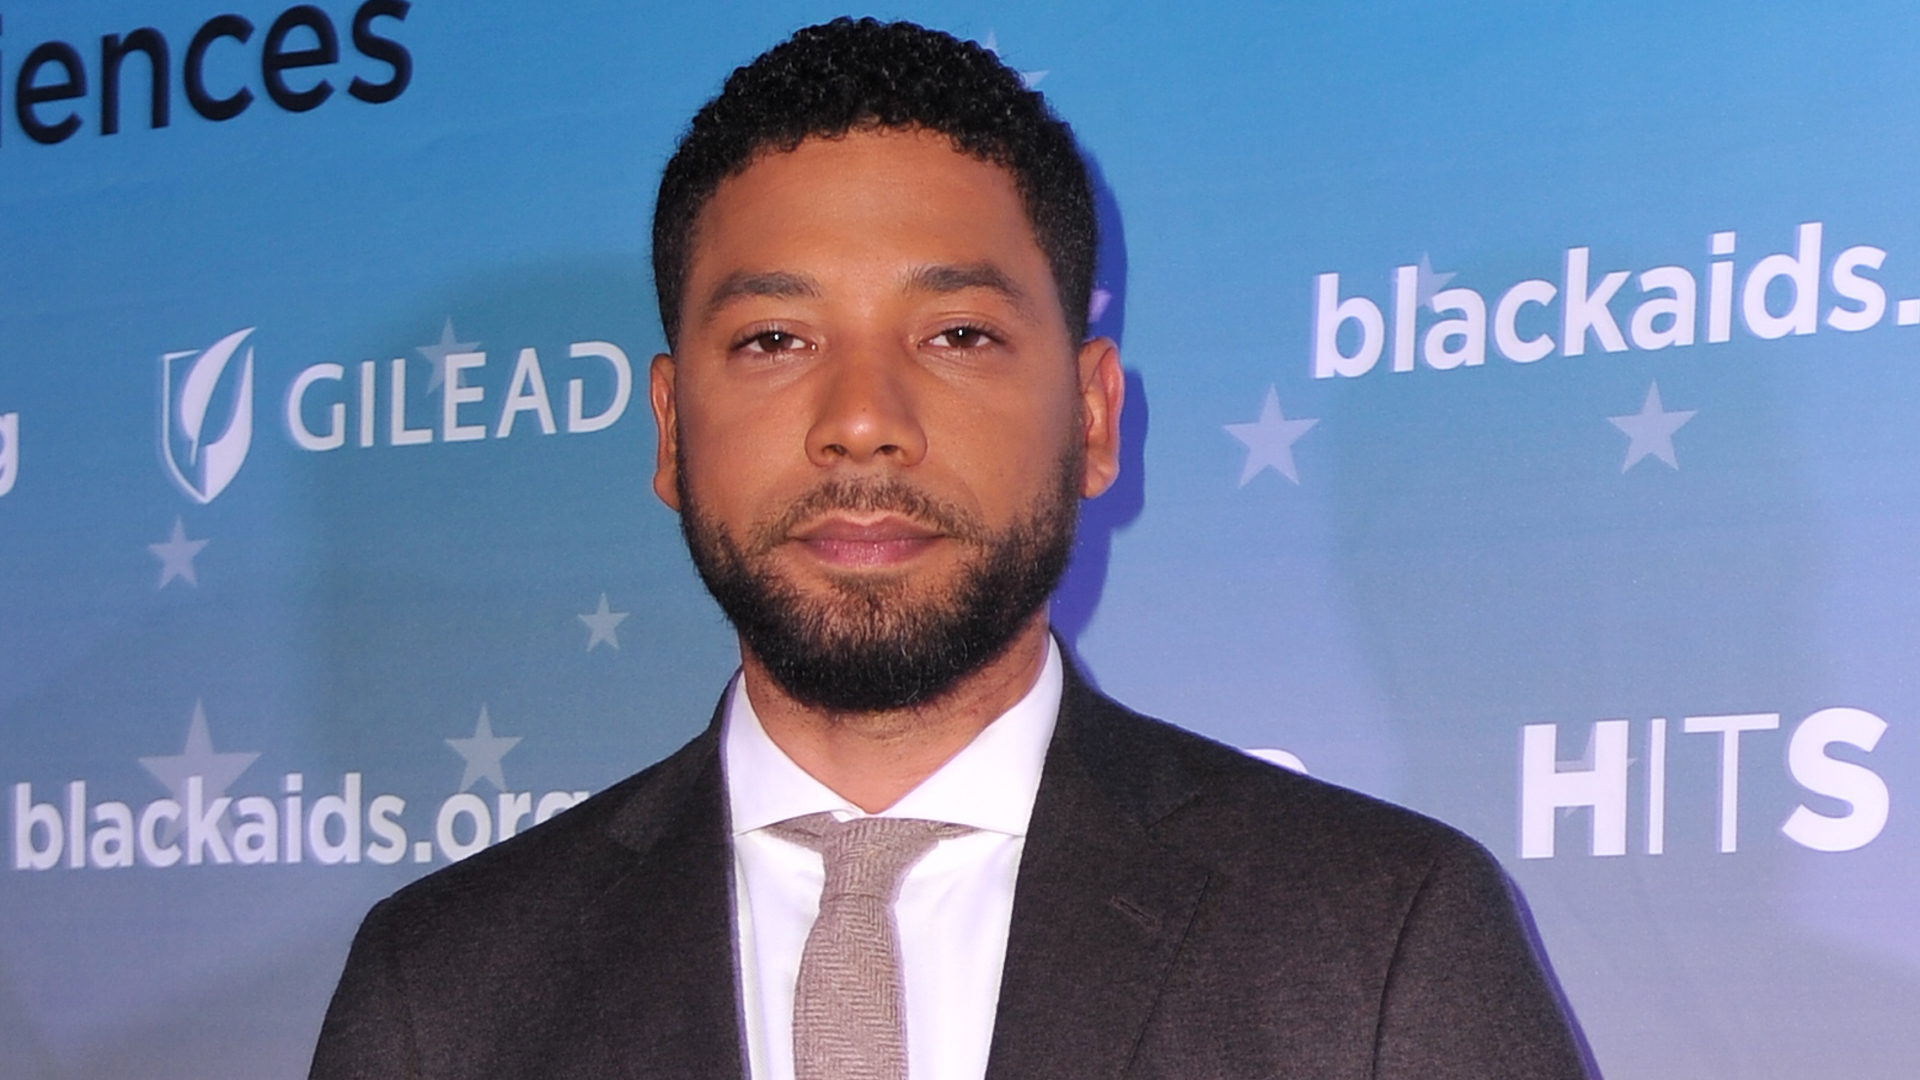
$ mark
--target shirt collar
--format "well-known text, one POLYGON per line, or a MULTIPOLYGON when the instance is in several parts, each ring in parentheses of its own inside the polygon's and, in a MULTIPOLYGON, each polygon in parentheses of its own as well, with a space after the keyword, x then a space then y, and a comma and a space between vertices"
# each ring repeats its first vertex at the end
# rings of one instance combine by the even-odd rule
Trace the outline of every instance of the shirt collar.
MULTIPOLYGON (((1056 643, 1049 635, 1046 659, 1038 679, 1025 695, 929 777, 878 816, 941 821, 1014 836, 1026 835, 1046 753, 1057 719, 1063 684, 1063 663, 1056 643)), ((766 734, 737 674, 731 686, 722 734, 722 751, 734 836, 806 814, 830 811, 843 820, 866 814, 799 767, 766 734)))

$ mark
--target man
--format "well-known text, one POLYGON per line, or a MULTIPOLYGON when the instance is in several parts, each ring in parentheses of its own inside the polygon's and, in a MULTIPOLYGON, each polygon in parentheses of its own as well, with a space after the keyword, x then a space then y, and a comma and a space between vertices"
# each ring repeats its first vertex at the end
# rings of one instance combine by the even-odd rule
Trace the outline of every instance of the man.
POLYGON ((1492 857, 1446 826, 1261 762, 1126 710, 1089 689, 1049 637, 1045 603, 1066 562, 1079 502, 1115 479, 1123 379, 1113 342, 1085 337, 1095 235, 1088 181, 1067 127, 985 50, 911 25, 842 20, 805 30, 737 72, 696 118, 663 176, 654 226, 655 279, 670 350, 652 364, 658 495, 679 512, 696 567, 740 634, 742 666, 707 732, 671 757, 546 825, 400 891, 367 916, 328 1015, 312 1075, 346 1077, 1225 1077, 1578 1077, 1586 1072, 1576 1039, 1492 857))

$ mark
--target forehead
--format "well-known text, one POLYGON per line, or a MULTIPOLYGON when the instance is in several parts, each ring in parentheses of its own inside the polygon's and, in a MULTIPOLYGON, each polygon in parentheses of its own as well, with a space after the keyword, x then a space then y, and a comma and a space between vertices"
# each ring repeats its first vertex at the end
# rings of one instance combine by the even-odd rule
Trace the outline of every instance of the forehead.
POLYGON ((699 215, 693 234, 686 303, 694 303, 703 283, 742 269, 843 269, 886 262, 993 262, 1010 275, 1025 277, 1037 273, 1051 296, 1051 277, 1010 171, 957 150, 945 135, 917 130, 855 131, 839 138, 810 137, 793 150, 765 153, 739 174, 724 180, 699 215), (777 265, 792 260, 803 260, 807 266, 777 265))

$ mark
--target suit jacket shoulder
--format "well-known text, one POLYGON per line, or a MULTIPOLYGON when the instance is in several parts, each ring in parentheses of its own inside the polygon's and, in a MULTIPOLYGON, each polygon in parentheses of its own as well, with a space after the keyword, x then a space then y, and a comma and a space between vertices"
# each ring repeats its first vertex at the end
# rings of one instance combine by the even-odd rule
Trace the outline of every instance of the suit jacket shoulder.
POLYGON ((1177 1076, 1580 1077, 1587 1067, 1573 1027, 1495 859, 1469 837, 1428 817, 1269 764, 1192 733, 1133 713, 1070 678, 1022 864, 990 1076, 1177 1076))
POLYGON ((1241 751, 1160 720, 1143 716, 1081 685, 1074 692, 1083 695, 1062 741, 1094 784, 1161 842, 1205 863, 1230 880, 1266 880, 1284 867, 1285 875, 1347 904, 1355 893, 1380 895, 1420 881, 1434 863, 1461 860, 1497 866, 1482 846, 1453 827, 1403 807, 1256 759, 1241 751))
POLYGON ((325 1020, 311 1073, 314 1078, 721 1077, 741 1075, 730 912, 730 864, 716 738, 711 730, 668 758, 530 831, 409 885, 375 907, 362 924, 325 1020))

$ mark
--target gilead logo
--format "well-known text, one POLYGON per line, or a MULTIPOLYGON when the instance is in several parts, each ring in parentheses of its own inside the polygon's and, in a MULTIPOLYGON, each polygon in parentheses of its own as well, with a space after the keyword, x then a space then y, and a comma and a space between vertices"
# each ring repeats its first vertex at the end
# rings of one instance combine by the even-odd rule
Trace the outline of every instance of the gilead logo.
POLYGON ((376 361, 361 361, 355 370, 338 363, 319 363, 303 369, 293 380, 285 396, 284 420, 291 440, 304 451, 325 452, 345 447, 406 446, 509 438, 516 432, 584 434, 608 429, 623 416, 632 398, 634 369, 625 351, 613 343, 597 340, 572 342, 560 366, 574 376, 566 379, 562 401, 549 391, 548 366, 533 347, 520 348, 502 390, 490 397, 485 379, 507 369, 505 362, 489 363, 488 352, 448 350, 440 360, 438 395, 437 407, 425 405, 417 389, 410 394, 409 358, 400 357, 390 360, 383 375, 376 361))
POLYGON ((254 327, 248 327, 225 336, 203 351, 170 352, 161 357, 160 452, 166 471, 183 493, 203 505, 211 502, 234 480, 246 458, 252 437, 254 356, 250 345, 238 366, 231 363, 254 327), (218 403, 224 416, 216 435, 209 422, 218 403))
MULTIPOLYGON (((633 397, 634 366, 619 345, 603 340, 572 341, 563 357, 544 362, 533 346, 495 357, 449 338, 450 345, 420 348, 434 364, 436 379, 422 388, 416 360, 398 356, 385 365, 369 360, 352 367, 332 362, 308 365, 295 375, 281 397, 286 435, 301 450, 321 452, 347 447, 412 446, 508 438, 516 433, 585 435, 609 429, 624 416, 633 397)), ((255 326, 229 333, 204 349, 167 352, 160 357, 159 452, 164 470, 181 492, 202 505, 212 502, 232 484, 247 459, 255 428, 255 326)), ((17 417, 0 414, 0 495, 5 494, 17 472, 18 444, 17 417)), ((269 364, 265 377, 271 402, 276 379, 269 364)))

